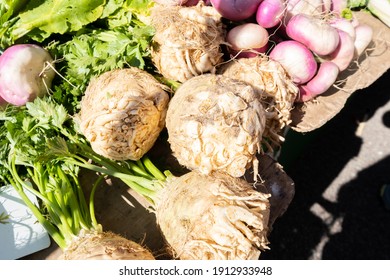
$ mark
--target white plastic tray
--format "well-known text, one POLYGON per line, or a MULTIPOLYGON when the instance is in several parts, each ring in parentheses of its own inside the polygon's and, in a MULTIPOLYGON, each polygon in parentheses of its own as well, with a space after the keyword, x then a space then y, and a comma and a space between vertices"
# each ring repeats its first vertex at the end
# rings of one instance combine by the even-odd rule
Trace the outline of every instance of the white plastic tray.
MULTIPOLYGON (((8 216, 5 220, 0 220, 0 260, 10 260, 17 259, 46 248, 50 246, 50 239, 47 232, 37 220, 30 210, 24 203, 16 191, 12 186, 4 186, 0 188, 0 217, 8 216)), ((36 197, 29 193, 27 193, 28 197, 37 205, 36 197)))

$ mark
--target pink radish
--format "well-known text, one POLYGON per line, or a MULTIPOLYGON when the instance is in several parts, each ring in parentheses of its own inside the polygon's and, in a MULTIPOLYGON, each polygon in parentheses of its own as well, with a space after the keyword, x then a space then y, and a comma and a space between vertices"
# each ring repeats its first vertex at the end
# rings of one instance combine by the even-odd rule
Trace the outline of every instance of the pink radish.
POLYGON ((12 104, 18 106, 26 104, 26 102, 31 101, 37 97, 45 95, 50 87, 55 74, 54 70, 47 65, 54 63, 49 53, 43 48, 37 45, 31 44, 19 44, 8 47, 0 57, 0 95, 3 99, 12 104))
POLYGON ((260 4, 257 10, 256 15, 256 20, 258 24, 265 28, 270 28, 274 27, 280 23, 282 18, 283 17, 285 8, 283 0, 263 0, 260 4))
POLYGON ((317 63, 311 51, 305 46, 301 43, 292 40, 288 40, 280 43, 275 46, 271 51, 269 56, 272 59, 279 62, 284 68, 292 79, 294 83, 299 84, 303 84, 307 82, 312 79, 315 74, 317 70, 317 63))
POLYGON ((239 57, 249 57, 256 56, 256 52, 263 52, 267 50, 267 44, 269 39, 269 35, 267 30, 263 27, 257 24, 253 23, 247 23, 236 26, 227 32, 226 40, 230 45, 229 50, 233 55, 238 53, 238 52, 242 51, 239 55, 239 57), (253 50, 252 52, 249 50, 253 50))
POLYGON ((353 60, 355 52, 354 40, 345 32, 341 30, 338 30, 340 41, 338 46, 334 52, 333 52, 329 55, 325 57, 325 60, 334 62, 339 68, 340 72, 345 70, 353 60))
POLYGON ((354 41, 355 38, 355 28, 351 20, 347 20, 349 19, 335 17, 329 21, 329 24, 333 27, 343 31, 349 34, 354 41))
POLYGON ((361 55, 371 42, 373 37, 373 29, 368 25, 362 23, 355 27, 355 34, 356 34, 354 43, 355 51, 355 57, 359 57, 361 55))
POLYGON ((334 63, 329 61, 325 61, 319 64, 318 71, 314 77, 306 84, 299 86, 299 94, 296 101, 299 102, 304 102, 308 101, 321 94, 328 90, 335 82, 338 76, 339 72, 339 67, 334 63))
POLYGON ((288 23, 286 28, 286 32, 288 36, 292 39, 302 43, 315 53, 319 55, 327 55, 331 53, 335 50, 338 45, 339 41, 339 36, 337 30, 324 21, 304 14, 299 14, 292 17, 288 23))
POLYGON ((241 1, 233 0, 209 0, 214 7, 224 18, 229 19, 234 21, 238 21, 247 19, 256 13, 258 7, 262 0, 239 0, 241 1))

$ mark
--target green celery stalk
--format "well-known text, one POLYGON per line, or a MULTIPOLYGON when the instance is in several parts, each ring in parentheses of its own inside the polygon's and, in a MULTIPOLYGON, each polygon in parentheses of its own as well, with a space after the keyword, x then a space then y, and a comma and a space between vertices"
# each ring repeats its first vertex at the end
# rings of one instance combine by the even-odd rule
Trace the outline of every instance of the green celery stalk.
POLYGON ((390 0, 369 0, 367 4, 367 9, 374 15, 389 27, 390 27, 390 0))

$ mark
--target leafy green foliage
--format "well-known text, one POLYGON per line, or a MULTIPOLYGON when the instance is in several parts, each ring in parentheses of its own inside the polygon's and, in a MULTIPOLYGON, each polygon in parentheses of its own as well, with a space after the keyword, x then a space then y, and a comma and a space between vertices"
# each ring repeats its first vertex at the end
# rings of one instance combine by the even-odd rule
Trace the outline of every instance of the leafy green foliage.
POLYGON ((58 103, 63 104, 70 113, 74 114, 79 108, 79 102, 91 78, 109 70, 133 66, 144 69, 150 54, 150 43, 154 34, 154 29, 145 23, 152 1, 148 0, 81 0, 77 1, 67 0, 12 1, 0 0, 0 10, 5 12, 0 18, 3 24, 0 28, 0 48, 4 49, 16 42, 33 42, 42 44, 51 54, 55 60, 54 66, 58 74, 52 83, 52 96, 58 103))
POLYGON ((77 179, 80 168, 85 168, 104 174, 118 177, 141 194, 151 199, 155 193, 154 179, 164 180, 164 176, 153 169, 153 165, 140 162, 115 162, 96 154, 82 135, 78 133, 77 125, 72 118, 79 108, 79 102, 90 80, 101 73, 118 68, 133 66, 143 69, 154 69, 148 62, 150 51, 150 43, 155 30, 145 22, 152 2, 148 0, 81 0, 77 1, 65 0, 0 0, 0 50, 16 43, 39 43, 50 51, 55 60, 54 66, 58 75, 53 81, 50 96, 35 99, 24 106, 7 106, 0 114, 0 184, 12 184, 37 217, 61 247, 65 247, 68 240, 74 236, 82 228, 100 230, 93 214, 93 209, 88 209, 77 179), (35 194, 41 201, 45 208, 39 209, 29 201, 25 193, 26 189, 35 194), (33 186, 26 184, 26 180, 33 182, 33 186))
POLYGON ((65 107, 56 103, 50 97, 46 99, 37 98, 34 102, 27 103, 25 107, 8 106, 0 115, 0 140, 2 147, 0 150, 0 172, 4 181, 9 171, 10 167, 9 162, 11 156, 15 157, 15 162, 22 166, 32 166, 37 162, 41 161, 42 157, 48 152, 48 148, 47 143, 49 139, 56 137, 64 137, 82 143, 86 142, 82 135, 77 134, 74 122, 66 111, 65 107))
POLYGON ((27 0, 0 0, 0 26, 2 26, 11 18, 16 15, 22 10, 25 8, 29 1, 27 0))
POLYGON ((67 32, 76 31, 88 24, 97 20, 102 15, 104 8, 105 0, 81 0, 77 1, 69 0, 47 0, 45 1, 31 1, 29 6, 22 12, 16 15, 12 25, 7 26, 0 31, 0 35, 6 35, 7 39, 6 44, 10 45, 28 34, 27 38, 40 42, 47 38, 54 33, 63 34, 67 32))
POLYGON ((38 98, 24 106, 8 106, 0 115, 0 141, 2 145, 0 152, 0 177, 3 184, 14 186, 25 203, 31 209, 38 220, 48 231, 60 247, 65 248, 70 240, 83 229, 90 230, 100 230, 100 226, 96 222, 92 208, 89 208, 78 180, 80 167, 68 161, 64 161, 57 155, 61 153, 70 157, 76 156, 70 153, 66 154, 68 143, 83 146, 86 142, 82 136, 76 132, 75 125, 65 107, 54 102, 50 96, 46 98, 38 98), (31 192, 39 198, 43 207, 39 208, 33 204, 25 194, 26 190, 31 192), (57 150, 50 150, 54 147, 48 144, 53 139, 61 139, 64 146, 57 146, 57 150), (27 180, 34 183, 33 186, 26 183, 27 180))
POLYGON ((351 8, 355 8, 362 7, 366 6, 366 5, 368 1, 366 0, 348 0, 347 3, 348 7, 351 8))
POLYGON ((88 24, 97 20, 102 15, 105 2, 104 0, 80 0, 76 1, 72 0, 47 0, 34 9, 19 14, 19 19, 11 33, 11 36, 18 39, 36 28, 40 32, 35 32, 31 38, 36 41, 40 42, 47 38, 50 34, 55 33, 63 34, 72 31, 76 31, 88 24), (40 16, 36 17, 38 13, 40 16))
POLYGON ((50 97, 38 98, 24 106, 17 107, 9 105, 0 115, 0 141, 3 146, 0 150, 0 178, 3 184, 11 184, 19 182, 24 179, 31 179, 31 167, 35 173, 38 165, 42 170, 37 173, 52 172, 50 166, 62 165, 76 166, 119 178, 141 194, 149 198, 153 197, 156 191, 154 183, 155 179, 162 180, 166 177, 154 168, 152 163, 145 159, 136 162, 130 161, 113 161, 95 153, 83 135, 78 132, 76 124, 63 105, 58 104, 50 97))
POLYGON ((80 98, 84 92, 91 78, 105 72, 110 70, 132 66, 143 69, 145 66, 145 58, 149 57, 150 51, 149 47, 154 31, 150 26, 136 26, 120 27, 111 30, 105 29, 90 30, 83 34, 76 36, 71 40, 61 44, 53 44, 49 46, 49 50, 57 57, 63 60, 58 63, 59 70, 63 75, 65 79, 57 77, 58 83, 54 85, 55 99, 60 103, 66 105, 69 111, 73 112, 78 109, 78 103, 80 98))

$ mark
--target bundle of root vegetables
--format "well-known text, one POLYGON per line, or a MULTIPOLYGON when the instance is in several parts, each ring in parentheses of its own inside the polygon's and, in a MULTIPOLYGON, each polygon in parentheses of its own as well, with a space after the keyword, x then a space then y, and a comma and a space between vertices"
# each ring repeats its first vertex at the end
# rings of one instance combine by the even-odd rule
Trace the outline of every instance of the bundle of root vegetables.
POLYGON ((258 93, 266 113, 266 126, 263 136, 268 140, 263 142, 269 151, 278 146, 282 140, 282 129, 291 123, 290 113, 296 103, 315 101, 315 97, 324 93, 333 86, 337 87, 339 74, 360 57, 372 40, 373 32, 371 27, 359 21, 348 8, 348 1, 305 1, 295 0, 215 1, 155 1, 161 4, 154 9, 151 22, 156 29, 155 43, 152 58, 159 72, 166 78, 182 82, 201 74, 209 72, 226 76, 250 84, 258 93))
POLYGON ((150 46, 150 67, 143 69, 133 66, 110 70, 95 76, 88 82, 76 113, 71 115, 47 93, 54 75, 62 71, 47 66, 53 65, 48 53, 30 44, 15 48, 11 47, 0 56, 0 72, 16 57, 24 61, 14 65, 13 71, 18 72, 17 67, 38 67, 39 71, 27 73, 19 70, 18 75, 0 74, 0 93, 4 104, 2 138, 9 156, 3 158, 8 175, 2 175, 3 181, 15 185, 21 196, 26 191, 31 191, 39 197, 50 215, 46 215, 35 208, 34 212, 63 249, 66 258, 138 258, 153 259, 153 253, 141 246, 135 249, 125 243, 124 239, 110 234, 107 241, 102 242, 103 231, 94 217, 92 194, 90 209, 86 205, 84 196, 77 179, 79 169, 87 169, 101 175, 115 177, 123 182, 147 201, 150 209, 156 216, 156 223, 171 253, 170 257, 177 259, 259 259, 261 252, 273 247, 268 240, 273 221, 286 210, 295 190, 290 188, 283 204, 276 200, 279 190, 267 189, 260 167, 264 155, 272 155, 283 141, 284 130, 290 123, 290 113, 296 102, 308 102, 334 85, 339 74, 362 53, 371 40, 372 30, 368 25, 360 24, 350 13, 350 18, 342 17, 342 10, 347 7, 344 1, 314 1, 284 0, 232 1, 227 0, 195 1, 162 1, 151 2, 150 14, 142 19, 155 29, 150 46), (149 159, 151 149, 163 141, 167 141, 170 152, 182 171, 177 173, 162 166, 163 172, 149 159), (43 156, 31 153, 28 161, 21 156, 27 142, 43 156), (15 90, 9 86, 17 76, 19 85, 27 81, 25 88, 15 90), (36 172, 54 164, 59 169, 44 172, 45 176, 36 172), (22 178, 28 178, 37 186, 35 190, 24 183, 22 178), (60 121, 56 118, 51 119, 49 112, 62 112, 60 121), (28 54, 32 52, 42 60, 30 62, 28 54), (15 132, 19 129, 30 132, 22 137, 15 132), (29 122, 20 120, 20 114, 29 117, 29 122), (23 168, 28 171, 21 175, 16 171, 23 168), (43 141, 39 147, 32 145, 38 141, 43 141), (161 135, 164 130, 168 133, 166 138, 161 135))

